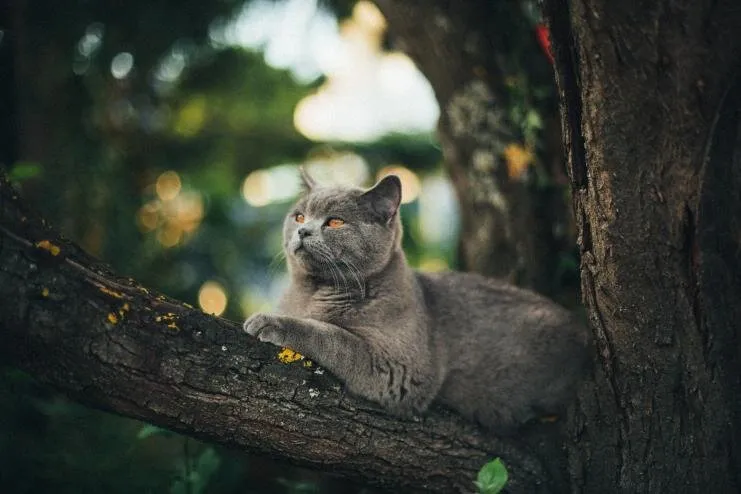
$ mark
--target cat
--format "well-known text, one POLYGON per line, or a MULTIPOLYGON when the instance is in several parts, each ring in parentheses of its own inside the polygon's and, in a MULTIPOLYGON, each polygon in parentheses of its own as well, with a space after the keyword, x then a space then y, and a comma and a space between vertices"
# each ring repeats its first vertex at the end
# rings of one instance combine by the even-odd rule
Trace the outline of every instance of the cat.
POLYGON ((409 267, 401 246, 402 229, 399 217, 401 182, 395 175, 386 176, 370 189, 320 186, 302 170, 306 190, 284 219, 283 233, 290 283, 279 304, 278 314, 257 313, 248 318, 242 329, 260 340, 291 349, 308 356, 340 378, 351 392, 380 404, 390 413, 406 417, 424 412, 433 400, 497 432, 511 432, 534 419, 559 414, 575 393, 575 389, 589 361, 590 338, 586 327, 576 322, 569 312, 539 294, 475 274, 451 272, 432 274, 417 272, 409 267))

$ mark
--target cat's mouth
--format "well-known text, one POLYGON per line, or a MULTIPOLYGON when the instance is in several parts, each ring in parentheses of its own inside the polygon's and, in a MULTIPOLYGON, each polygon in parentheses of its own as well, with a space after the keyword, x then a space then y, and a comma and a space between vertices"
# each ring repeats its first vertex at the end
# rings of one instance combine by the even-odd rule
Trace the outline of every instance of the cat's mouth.
POLYGON ((313 242, 301 241, 296 244, 293 250, 293 255, 298 258, 303 260, 305 262, 315 263, 316 261, 320 261, 324 256, 320 255, 321 249, 311 244, 313 242))
POLYGON ((299 241, 296 245, 293 250, 294 255, 313 255, 313 253, 311 247, 304 241, 299 241))

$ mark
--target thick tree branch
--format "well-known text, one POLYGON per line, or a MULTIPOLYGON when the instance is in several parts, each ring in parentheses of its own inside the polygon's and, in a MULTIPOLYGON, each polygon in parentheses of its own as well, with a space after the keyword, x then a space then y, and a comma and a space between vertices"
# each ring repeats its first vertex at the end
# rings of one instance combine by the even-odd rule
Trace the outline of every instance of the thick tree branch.
MULTIPOLYGON (((548 492, 553 485, 538 458, 516 441, 493 438, 442 410, 416 421, 399 421, 365 402, 345 394, 336 379, 299 363, 285 365, 276 358, 279 348, 259 343, 242 333, 237 324, 205 314, 117 276, 29 213, 6 181, 0 177, 0 355, 4 363, 19 367, 85 404, 159 425, 185 434, 353 477, 374 484, 409 491, 446 492, 472 492, 476 470, 487 460, 500 455, 511 470, 510 492, 548 492)), ((531 444, 543 438, 530 435, 531 444)))

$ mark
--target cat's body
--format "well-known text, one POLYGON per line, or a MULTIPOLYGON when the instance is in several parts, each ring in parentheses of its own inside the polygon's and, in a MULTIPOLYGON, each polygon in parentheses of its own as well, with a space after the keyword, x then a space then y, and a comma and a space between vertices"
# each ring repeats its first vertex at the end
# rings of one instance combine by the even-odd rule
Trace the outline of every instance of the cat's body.
POLYGON ((408 266, 401 247, 401 229, 397 213, 400 197, 399 179, 388 177, 372 190, 313 188, 287 217, 284 229, 285 245, 292 281, 281 302, 278 315, 256 314, 246 321, 244 330, 276 345, 287 346, 314 359, 343 380, 350 391, 377 402, 395 414, 406 415, 423 411, 435 400, 492 429, 509 430, 537 416, 558 413, 569 402, 588 359, 588 334, 564 309, 537 294, 473 274, 453 273, 429 274, 415 272, 408 266), (328 223, 333 217, 342 224, 328 223))

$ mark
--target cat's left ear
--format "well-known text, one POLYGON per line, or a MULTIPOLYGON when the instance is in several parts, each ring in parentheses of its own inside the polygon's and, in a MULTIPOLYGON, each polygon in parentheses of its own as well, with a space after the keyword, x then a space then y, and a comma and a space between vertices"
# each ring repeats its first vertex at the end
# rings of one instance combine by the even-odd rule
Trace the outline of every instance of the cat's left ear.
POLYGON ((311 177, 303 166, 299 166, 299 171, 303 185, 309 191, 314 188, 316 184, 315 180, 311 177))
POLYGON ((398 211, 401 200, 401 183, 399 178, 395 175, 389 175, 380 180, 376 185, 361 196, 376 213, 382 216, 384 220, 388 223, 394 218, 398 211))

